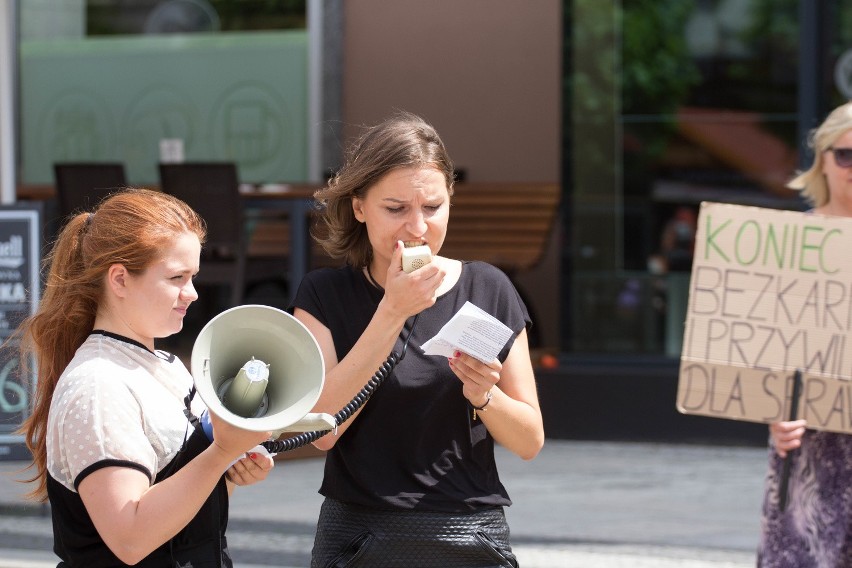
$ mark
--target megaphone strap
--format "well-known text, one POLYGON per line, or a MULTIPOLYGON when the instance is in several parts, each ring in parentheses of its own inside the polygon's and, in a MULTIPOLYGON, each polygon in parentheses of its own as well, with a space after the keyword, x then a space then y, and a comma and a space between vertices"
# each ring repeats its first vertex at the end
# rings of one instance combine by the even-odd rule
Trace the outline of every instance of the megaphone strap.
MULTIPOLYGON (((378 387, 404 357, 406 353, 408 344, 420 314, 416 314, 402 346, 400 353, 392 352, 367 383, 343 409, 334 415, 336 425, 334 431, 336 432, 337 427, 347 420, 362 406, 366 403, 378 387)), ((274 454, 294 450, 314 441, 333 430, 322 430, 318 431, 306 432, 281 440, 264 442, 260 444, 270 453, 274 454)))
POLYGON ((195 430, 203 429, 200 421, 198 417, 194 415, 191 409, 191 403, 196 393, 196 389, 193 384, 188 394, 184 399, 185 406, 184 413, 190 423, 195 430))

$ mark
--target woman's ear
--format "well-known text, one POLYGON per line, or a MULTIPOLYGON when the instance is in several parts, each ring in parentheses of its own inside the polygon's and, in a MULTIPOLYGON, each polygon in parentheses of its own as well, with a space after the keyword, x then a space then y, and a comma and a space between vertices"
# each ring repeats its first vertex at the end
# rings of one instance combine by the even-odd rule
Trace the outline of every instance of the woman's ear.
POLYGON ((357 197, 353 197, 351 202, 354 216, 359 222, 364 223, 365 221, 365 217, 363 209, 363 201, 357 197))
POLYGON ((121 298, 126 297, 127 293, 128 278, 129 274, 125 266, 121 264, 114 264, 109 267, 107 274, 107 287, 117 296, 121 298))

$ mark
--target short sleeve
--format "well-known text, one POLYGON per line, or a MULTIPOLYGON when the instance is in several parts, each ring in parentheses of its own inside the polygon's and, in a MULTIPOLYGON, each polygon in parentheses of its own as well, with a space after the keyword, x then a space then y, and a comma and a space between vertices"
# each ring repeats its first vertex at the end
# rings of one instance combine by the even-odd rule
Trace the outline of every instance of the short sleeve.
POLYGON ((512 330, 512 336, 498 355, 498 359, 503 363, 507 357, 517 337, 525 328, 528 332, 533 323, 525 303, 516 288, 506 274, 501 270, 487 263, 474 261, 464 264, 471 273, 465 281, 469 287, 465 295, 473 303, 495 317, 512 330))
POLYGON ((52 405, 48 430, 48 460, 54 462, 54 467, 47 467, 51 471, 59 474, 57 480, 67 487, 76 488, 81 473, 92 470, 92 466, 103 461, 127 463, 145 471, 151 480, 158 469, 157 458, 144 429, 144 419, 139 401, 123 381, 114 376, 105 376, 89 366, 81 366, 60 381, 52 405))
POLYGON ((323 295, 318 288, 320 287, 324 277, 332 273, 328 268, 313 271, 306 274, 300 283, 295 296, 287 311, 292 314, 296 308, 302 309, 314 317, 325 326, 329 326, 328 319, 322 309, 322 299, 323 295))

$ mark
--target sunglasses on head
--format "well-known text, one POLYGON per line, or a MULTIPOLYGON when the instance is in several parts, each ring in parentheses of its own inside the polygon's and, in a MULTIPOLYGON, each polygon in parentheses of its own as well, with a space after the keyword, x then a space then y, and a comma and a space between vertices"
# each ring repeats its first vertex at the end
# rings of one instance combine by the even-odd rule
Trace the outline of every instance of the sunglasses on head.
POLYGON ((831 147, 827 150, 833 153, 836 165, 841 168, 852 168, 852 148, 837 148, 831 147))

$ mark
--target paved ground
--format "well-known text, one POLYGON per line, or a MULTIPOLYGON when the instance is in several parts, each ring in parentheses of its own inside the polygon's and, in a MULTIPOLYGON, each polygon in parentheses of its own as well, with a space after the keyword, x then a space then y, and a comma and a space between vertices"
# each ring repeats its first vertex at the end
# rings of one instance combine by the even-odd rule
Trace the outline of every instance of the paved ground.
MULTIPOLYGON (((527 463, 499 449, 498 455, 501 477, 515 503, 507 510, 514 548, 523 568, 744 568, 754 566, 760 518, 759 514, 767 456, 764 448, 561 441, 549 440, 539 457, 527 463)), ((321 497, 316 493, 322 474, 322 458, 279 461, 271 477, 260 485, 238 489, 232 501, 229 541, 238 567, 307 567, 321 497)), ((46 509, 23 502, 24 487, 13 481, 21 462, 0 462, 0 568, 44 568, 56 566, 51 550, 51 528, 46 509)))

